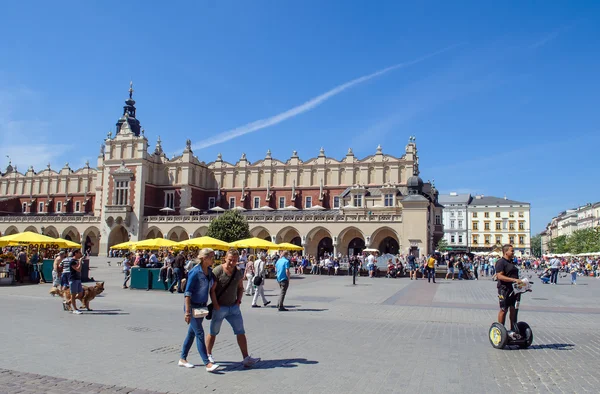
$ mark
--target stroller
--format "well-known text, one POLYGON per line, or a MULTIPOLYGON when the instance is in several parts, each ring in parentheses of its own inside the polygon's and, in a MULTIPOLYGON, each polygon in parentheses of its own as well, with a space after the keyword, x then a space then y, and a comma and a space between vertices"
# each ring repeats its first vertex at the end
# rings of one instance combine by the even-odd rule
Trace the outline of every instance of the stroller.
POLYGON ((550 283, 551 273, 550 269, 546 268, 542 273, 538 275, 538 276, 541 280, 543 284, 547 284, 550 283))

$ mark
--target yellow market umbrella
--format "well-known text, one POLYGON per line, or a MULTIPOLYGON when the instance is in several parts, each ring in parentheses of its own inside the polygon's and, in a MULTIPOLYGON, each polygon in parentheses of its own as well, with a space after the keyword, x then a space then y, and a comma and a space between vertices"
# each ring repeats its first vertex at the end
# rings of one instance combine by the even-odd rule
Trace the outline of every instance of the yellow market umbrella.
POLYGON ((276 245, 278 250, 284 250, 297 251, 301 251, 304 249, 300 246, 298 246, 294 244, 288 243, 281 243, 276 245))
POLYGON ((178 243, 178 247, 196 247, 200 249, 203 248, 208 248, 220 250, 227 250, 231 247, 229 243, 211 237, 205 236, 189 239, 178 243))
POLYGON ((240 240, 230 243, 231 247, 237 248, 239 249, 243 248, 262 249, 266 250, 273 249, 277 249, 277 244, 271 242, 266 240, 254 237, 255 238, 251 238, 240 240))
POLYGON ((126 241, 128 242, 125 242, 111 246, 111 249, 122 250, 129 250, 133 247, 134 243, 135 242, 126 241))
MULTIPOLYGON (((70 241, 59 239, 54 238, 40 234, 28 231, 20 233, 11 235, 0 238, 0 246, 4 246, 9 245, 13 246, 24 245, 56 245, 59 247, 71 247, 67 246, 67 242, 70 243, 70 241)), ((77 246, 81 246, 77 244, 77 246)))
POLYGON ((155 238, 153 239, 149 239, 133 243, 132 247, 137 250, 142 249, 157 250, 163 248, 170 248, 177 247, 178 243, 174 241, 169 240, 162 238, 155 238))
POLYGON ((65 244, 61 247, 73 249, 76 248, 81 248, 81 245, 75 242, 67 240, 68 239, 57 238, 56 240, 65 244))

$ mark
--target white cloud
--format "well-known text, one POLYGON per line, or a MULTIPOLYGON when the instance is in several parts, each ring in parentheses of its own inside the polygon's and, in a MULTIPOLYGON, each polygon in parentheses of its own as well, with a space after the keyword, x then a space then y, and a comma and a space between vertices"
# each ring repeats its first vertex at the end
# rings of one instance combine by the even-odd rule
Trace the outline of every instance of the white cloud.
POLYGON ((194 149, 201 149, 225 142, 243 135, 263 129, 280 123, 284 121, 302 114, 315 108, 331 98, 357 85, 397 69, 406 67, 417 64, 456 47, 456 45, 454 45, 418 58, 408 62, 400 63, 352 80, 337 86, 326 92, 309 100, 302 104, 287 110, 279 114, 263 119, 258 120, 230 130, 222 133, 212 138, 201 141, 193 146, 194 149))

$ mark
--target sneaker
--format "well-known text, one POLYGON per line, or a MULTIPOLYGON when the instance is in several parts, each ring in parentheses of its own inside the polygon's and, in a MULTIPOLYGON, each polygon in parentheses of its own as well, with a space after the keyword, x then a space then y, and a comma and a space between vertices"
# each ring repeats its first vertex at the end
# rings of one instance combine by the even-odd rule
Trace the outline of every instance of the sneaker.
POLYGON ((247 356, 242 362, 243 366, 247 368, 251 367, 257 363, 262 359, 258 358, 252 358, 251 356, 247 356))
POLYGON ((262 308, 260 306, 255 304, 256 305, 252 305, 252 308, 262 308))
POLYGON ((209 372, 213 372, 217 370, 220 366, 220 365, 212 363, 214 364, 210 367, 206 367, 206 371, 209 372))
POLYGON ((188 368, 194 368, 195 366, 195 365, 190 363, 186 361, 179 360, 178 365, 178 366, 188 368))
POLYGON ((72 313, 77 315, 81 315, 82 313, 82 311, 80 310, 74 310, 72 313))
POLYGON ((289 311, 289 310, 283 307, 281 307, 277 310, 280 311, 289 311))
POLYGON ((266 301, 268 302, 264 303, 265 308, 266 307, 272 302, 270 301, 266 301))
POLYGON ((212 354, 208 354, 208 358, 210 362, 210 363, 214 364, 215 362, 215 360, 212 354))

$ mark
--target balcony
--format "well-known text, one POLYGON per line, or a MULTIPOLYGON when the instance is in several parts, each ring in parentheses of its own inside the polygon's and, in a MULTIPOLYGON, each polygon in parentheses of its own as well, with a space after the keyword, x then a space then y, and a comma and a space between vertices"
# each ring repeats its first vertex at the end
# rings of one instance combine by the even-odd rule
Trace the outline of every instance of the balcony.
POLYGON ((0 216, 0 223, 37 223, 41 224, 50 223, 100 223, 100 218, 92 215, 80 214, 68 214, 46 215, 24 215, 4 216, 0 216))
POLYGON ((124 223, 125 225, 129 225, 131 217, 132 206, 128 205, 106 205, 104 208, 104 212, 106 216, 106 222, 108 226, 112 226, 114 222, 115 223, 120 225, 124 223))

